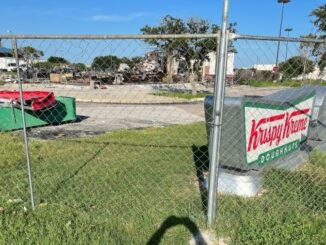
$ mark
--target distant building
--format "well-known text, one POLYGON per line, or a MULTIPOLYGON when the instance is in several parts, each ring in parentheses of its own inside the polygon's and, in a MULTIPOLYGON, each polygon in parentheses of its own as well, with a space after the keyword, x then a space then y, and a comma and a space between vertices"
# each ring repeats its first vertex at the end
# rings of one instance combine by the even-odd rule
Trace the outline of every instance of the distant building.
POLYGON ((16 69, 16 61, 14 57, 13 56, 12 50, 4 47, 0 47, 0 70, 7 71, 11 71, 16 69))
MULTIPOLYGON (((207 80, 212 80, 215 78, 216 64, 216 52, 210 52, 208 55, 208 60, 205 60, 203 64, 203 72, 202 74, 204 79, 207 80)), ((226 76, 227 82, 228 82, 232 83, 234 78, 234 67, 235 53, 233 52, 228 52, 227 65, 227 71, 226 76)))
POLYGON ((48 60, 35 59, 34 61, 33 59, 33 64, 42 63, 48 62, 46 61, 48 60))
MULTIPOLYGON (((17 68, 16 60, 13 54, 12 50, 4 47, 0 47, 0 70, 7 71, 15 71, 17 68)), ((20 59, 20 65, 25 64, 25 62, 24 61, 20 59)))
MULTIPOLYGON (((209 52, 207 56, 207 60, 204 61, 202 67, 202 72, 201 70, 202 78, 203 80, 207 80, 209 81, 214 80, 215 76, 216 62, 216 52, 209 52)), ((233 52, 229 52, 228 54, 227 67, 227 72, 226 76, 228 82, 232 82, 234 77, 234 65, 235 53, 233 52)), ((178 74, 183 70, 183 66, 187 66, 189 65, 185 64, 185 59, 182 57, 177 60, 174 57, 172 67, 173 75, 177 75, 178 74)), ((195 62, 195 60, 191 60, 191 66, 193 66, 195 62)))
POLYGON ((275 64, 255 64, 253 68, 258 71, 273 71, 273 69, 275 66, 275 64))

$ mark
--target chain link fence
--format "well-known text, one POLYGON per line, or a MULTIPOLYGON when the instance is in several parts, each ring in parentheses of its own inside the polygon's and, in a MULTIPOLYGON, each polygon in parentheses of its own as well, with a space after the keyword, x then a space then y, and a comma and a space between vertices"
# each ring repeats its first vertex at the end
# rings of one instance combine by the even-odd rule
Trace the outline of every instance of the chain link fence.
MULTIPOLYGON (((28 239, 32 242, 45 235, 49 241, 81 242, 105 242, 113 244, 157 244, 160 240, 167 244, 187 244, 191 233, 195 235, 206 226, 209 174, 209 140, 212 124, 217 59, 216 50, 218 43, 217 34, 199 35, 105 36, 1 36, 0 61, 0 97, 1 177, 0 202, 3 232, 1 239, 8 242, 14 234, 22 234, 16 241, 28 239), (29 143, 31 183, 26 172, 26 142, 29 143), (27 137, 23 142, 24 128, 24 117, 27 137)), ((227 242, 239 244, 289 243, 293 240, 322 242, 326 235, 322 226, 325 222, 326 185, 325 128, 326 101, 324 62, 325 42, 321 40, 265 37, 230 34, 225 72, 226 89, 223 114, 217 201, 217 219, 212 228, 227 242), (276 65, 277 52, 280 58, 276 65)))
MULTIPOLYGON (((326 188, 325 183, 325 143, 324 139, 325 125, 324 105, 325 89, 325 75, 324 64, 325 40, 267 37, 240 35, 232 41, 231 46, 235 53, 234 86, 226 89, 223 114, 220 170, 219 179, 219 192, 217 200, 217 228, 222 236, 227 237, 236 244, 301 244, 322 244, 325 236, 322 226, 325 221, 326 188), (279 53, 279 63, 276 64, 276 53, 279 53), (240 89, 235 92, 231 91, 236 88, 240 89), (257 88, 250 92, 249 88, 257 88)), ((211 112, 212 98, 205 99, 206 119, 210 120, 211 112)))

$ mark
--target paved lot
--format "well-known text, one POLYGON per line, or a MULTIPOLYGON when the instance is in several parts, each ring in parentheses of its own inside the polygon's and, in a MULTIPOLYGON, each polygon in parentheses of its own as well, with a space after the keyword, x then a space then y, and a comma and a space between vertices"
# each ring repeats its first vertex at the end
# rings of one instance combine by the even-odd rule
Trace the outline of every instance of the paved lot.
MULTIPOLYGON (((128 85, 110 86, 106 89, 91 89, 85 86, 59 85, 29 84, 24 84, 24 90, 52 90, 56 95, 76 97, 77 105, 77 113, 79 117, 78 122, 56 126, 49 126, 38 128, 30 129, 29 134, 36 137, 45 138, 53 138, 69 136, 78 136, 99 134, 109 131, 120 129, 132 129, 150 127, 155 127, 180 124, 186 124, 204 121, 204 110, 203 99, 200 99, 195 102, 189 103, 189 100, 151 95, 156 89, 155 85, 128 85)), ((226 87, 226 95, 231 96, 254 95, 267 95, 280 89, 278 88, 253 88, 246 86, 226 87)), ((2 90, 17 90, 17 84, 7 84, 1 87, 2 90)), ((185 88, 190 85, 180 85, 185 87, 185 88)))
MULTIPOLYGON (((119 104, 161 104, 189 102, 188 100, 183 99, 159 96, 152 95, 152 93, 156 91, 157 85, 111 85, 107 86, 107 89, 91 89, 87 86, 60 85, 56 84, 24 84, 24 90, 49 90, 54 92, 56 96, 68 96, 75 97, 77 101, 82 102, 112 103, 119 104)), ((257 88, 246 86, 235 86, 226 88, 226 96, 260 95, 267 95, 281 89, 279 88, 257 88)), ((7 84, 0 87, 1 90, 18 90, 18 84, 7 84)), ((174 87, 180 89, 191 89, 190 84, 173 84, 165 86, 174 87)), ((212 91, 212 88, 207 88, 203 86, 198 86, 199 89, 204 90, 212 91)))
POLYGON ((29 134, 34 137, 50 139, 55 138, 69 136, 77 136, 94 135, 118 129, 132 129, 165 126, 170 125, 185 124, 204 121, 204 117, 203 102, 195 104, 179 105, 116 105, 93 103, 77 103, 77 111, 80 121, 56 126, 49 126, 30 129, 29 134))

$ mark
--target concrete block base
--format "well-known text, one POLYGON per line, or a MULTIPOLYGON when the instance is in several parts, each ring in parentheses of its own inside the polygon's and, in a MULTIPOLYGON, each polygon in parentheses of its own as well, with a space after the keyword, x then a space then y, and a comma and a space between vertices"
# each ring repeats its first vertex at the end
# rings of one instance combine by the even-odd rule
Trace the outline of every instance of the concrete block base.
MULTIPOLYGON (((308 162, 313 149, 321 151, 326 152, 326 142, 320 141, 308 141, 306 145, 299 151, 294 152, 279 160, 273 163, 265 168, 260 170, 243 171, 229 170, 221 167, 218 182, 218 192, 222 194, 235 195, 243 197, 253 197, 258 195, 262 190, 263 185, 262 174, 263 171, 271 167, 284 169, 290 171, 294 171, 299 168, 304 164, 308 162)), ((208 177, 203 182, 203 186, 208 189, 208 177)))

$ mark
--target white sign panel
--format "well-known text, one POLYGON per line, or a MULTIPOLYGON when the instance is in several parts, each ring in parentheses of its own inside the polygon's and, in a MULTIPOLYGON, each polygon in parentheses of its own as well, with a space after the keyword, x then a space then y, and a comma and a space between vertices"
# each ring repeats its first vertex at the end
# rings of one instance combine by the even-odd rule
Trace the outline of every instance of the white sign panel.
POLYGON ((274 105, 262 103, 246 102, 245 105, 245 126, 246 148, 246 158, 247 164, 254 164, 263 165, 286 155, 300 148, 300 143, 307 138, 311 113, 313 108, 314 96, 305 99, 305 100, 297 102, 292 105, 274 105))

